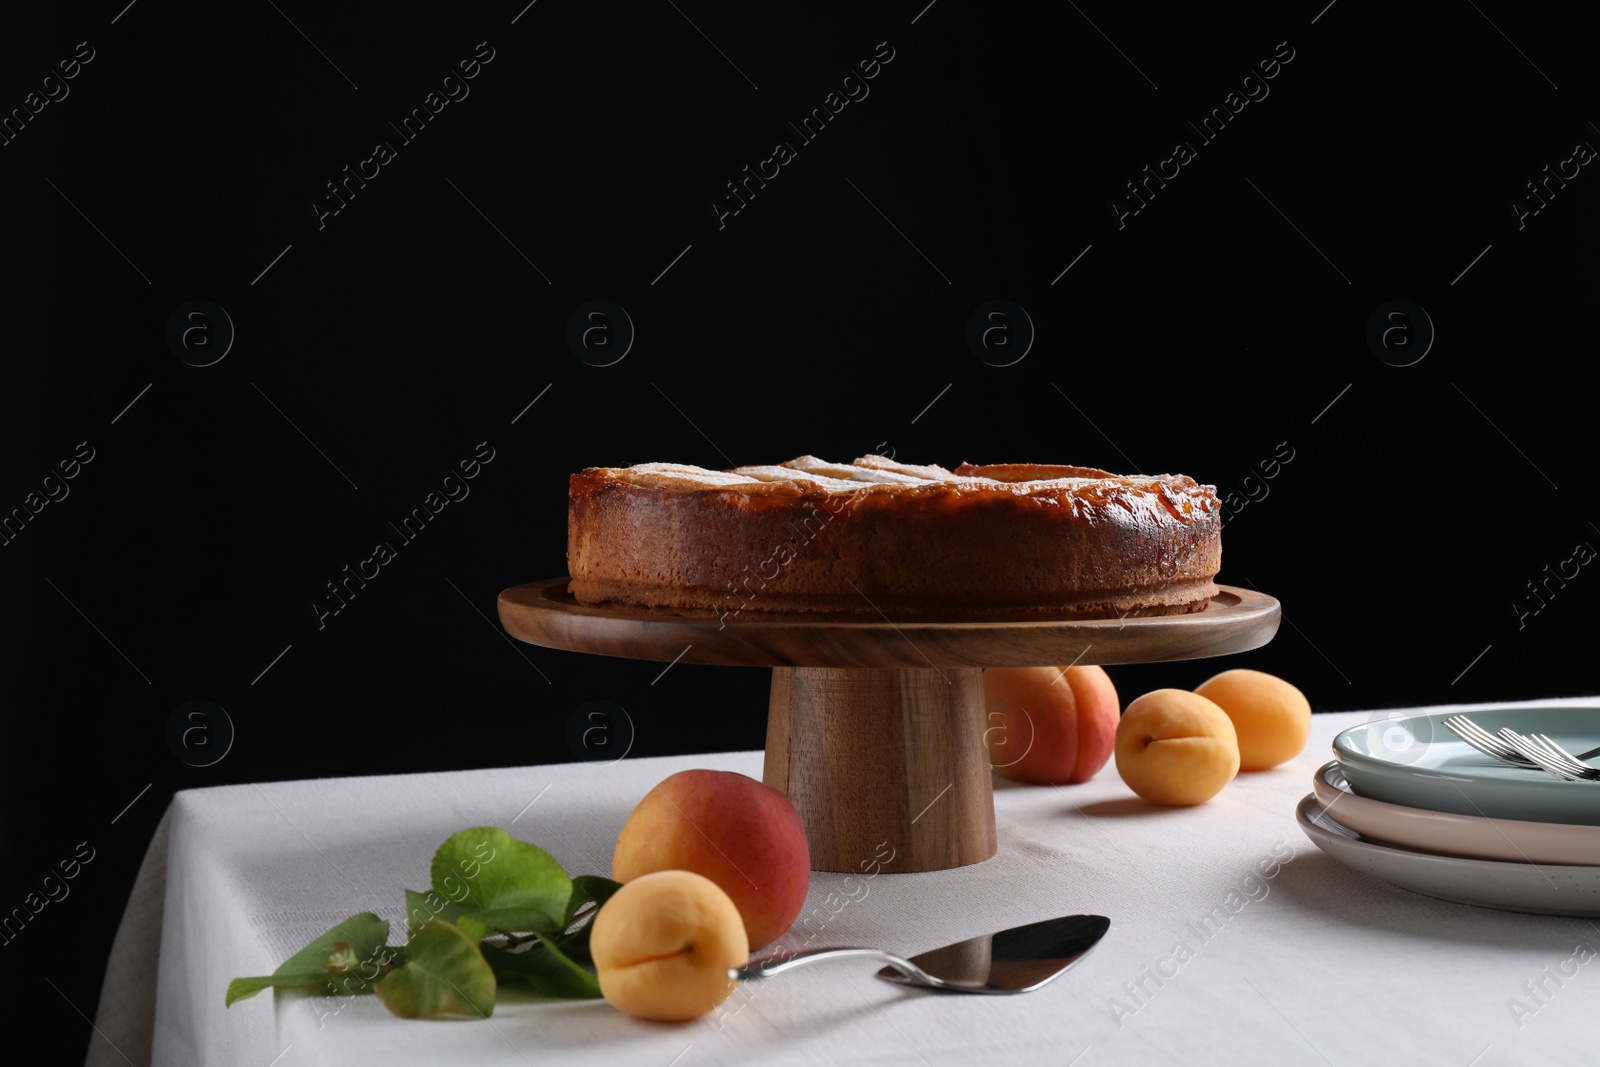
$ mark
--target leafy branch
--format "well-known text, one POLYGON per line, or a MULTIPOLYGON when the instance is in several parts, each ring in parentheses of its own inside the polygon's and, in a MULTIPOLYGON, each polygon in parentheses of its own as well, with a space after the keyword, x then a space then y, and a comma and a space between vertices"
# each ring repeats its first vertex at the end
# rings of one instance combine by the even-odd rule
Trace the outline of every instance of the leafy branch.
POLYGON ((375 993, 393 1014, 409 1018, 479 1018, 491 1015, 499 983, 517 980, 544 997, 593 999, 601 996, 588 948, 592 917, 621 885, 611 879, 594 875, 571 878, 548 853, 497 828, 471 828, 453 834, 432 857, 430 891, 405 890, 407 938, 403 945, 388 945, 390 923, 369 912, 352 916, 311 941, 268 976, 236 978, 227 986, 227 1006, 269 988, 332 995, 375 993))

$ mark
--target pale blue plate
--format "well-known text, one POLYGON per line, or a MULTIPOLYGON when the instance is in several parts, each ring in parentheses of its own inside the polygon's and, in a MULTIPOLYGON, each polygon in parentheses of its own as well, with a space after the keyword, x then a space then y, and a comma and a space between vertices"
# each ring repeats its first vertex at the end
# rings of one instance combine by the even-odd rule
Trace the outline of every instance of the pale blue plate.
POLYGON ((1542 707, 1420 714, 1390 719, 1376 719, 1337 734, 1332 745, 1354 794, 1414 808, 1495 818, 1600 826, 1600 782, 1561 781, 1545 771, 1514 768, 1472 748, 1443 725, 1443 720, 1459 713, 1493 735, 1503 726, 1524 733, 1544 733, 1574 754, 1600 746, 1600 707, 1542 707))

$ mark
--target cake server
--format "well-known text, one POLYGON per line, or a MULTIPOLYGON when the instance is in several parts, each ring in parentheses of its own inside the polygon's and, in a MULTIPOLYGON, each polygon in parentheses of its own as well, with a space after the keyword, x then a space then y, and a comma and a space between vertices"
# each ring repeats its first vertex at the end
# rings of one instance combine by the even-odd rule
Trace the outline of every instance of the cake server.
POLYGON ((743 981, 769 977, 800 966, 825 960, 853 957, 868 958, 888 964, 876 974, 887 981, 945 991, 984 994, 1014 994, 1039 989, 1086 955, 1108 930, 1111 920, 1100 915, 1071 915, 1036 922, 957 942, 907 959, 879 949, 859 947, 822 948, 770 956, 728 971, 731 980, 743 981))

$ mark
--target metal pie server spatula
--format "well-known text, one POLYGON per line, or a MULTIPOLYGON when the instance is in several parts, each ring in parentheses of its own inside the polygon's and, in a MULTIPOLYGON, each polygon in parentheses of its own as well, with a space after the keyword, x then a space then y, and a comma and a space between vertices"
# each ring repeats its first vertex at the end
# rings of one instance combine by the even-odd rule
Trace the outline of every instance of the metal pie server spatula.
POLYGON ((946 991, 985 994, 1014 994, 1040 988, 1085 956, 1109 929, 1110 919, 1097 915, 1072 915, 1037 922, 965 940, 906 959, 880 949, 852 947, 824 948, 767 957, 729 971, 729 979, 741 981, 764 978, 817 961, 850 957, 871 958, 888 964, 876 976, 888 981, 946 991))

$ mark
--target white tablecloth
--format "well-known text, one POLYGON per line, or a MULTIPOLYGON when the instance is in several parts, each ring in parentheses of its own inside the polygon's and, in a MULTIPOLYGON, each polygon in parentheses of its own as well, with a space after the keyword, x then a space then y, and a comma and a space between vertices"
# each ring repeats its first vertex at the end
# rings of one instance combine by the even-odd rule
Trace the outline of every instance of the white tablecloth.
POLYGON ((847 876, 815 873, 808 905, 829 916, 820 943, 873 945, 911 954, 982 932, 1078 911, 1111 916, 1111 931, 1090 956, 1041 991, 1004 998, 927 994, 875 980, 870 962, 827 963, 747 986, 721 1011, 682 1026, 640 1022, 598 1002, 541 1001, 502 992, 491 1021, 427 1022, 396 1019, 373 996, 276 1002, 270 992, 224 1009, 229 979, 268 973, 313 936, 352 913, 369 910, 392 921, 391 942, 405 936, 401 888, 427 889, 432 851, 456 829, 495 824, 550 851, 571 873, 608 873, 612 844, 631 808, 657 780, 692 765, 761 774, 759 752, 463 772, 222 787, 178 793, 156 833, 115 945, 87 1063, 300 1067, 325 1064, 565 1063, 689 1067, 699 1064, 1124 1064, 1151 1063, 1304 1064, 1425 1063, 1481 1066, 1592 1061, 1600 969, 1584 966, 1600 947, 1600 923, 1501 912, 1429 900, 1345 868, 1310 845, 1292 815, 1337 731, 1381 713, 1316 715, 1306 753, 1274 771, 1242 775, 1209 803, 1192 809, 1159 809, 1134 798, 1110 765, 1087 784, 1060 788, 996 784, 997 856, 955 871, 878 876, 833 915, 825 902, 847 876), (159 959, 158 983, 139 981, 159 959))

